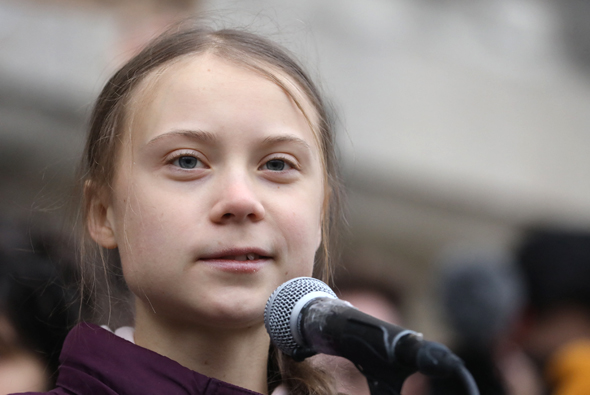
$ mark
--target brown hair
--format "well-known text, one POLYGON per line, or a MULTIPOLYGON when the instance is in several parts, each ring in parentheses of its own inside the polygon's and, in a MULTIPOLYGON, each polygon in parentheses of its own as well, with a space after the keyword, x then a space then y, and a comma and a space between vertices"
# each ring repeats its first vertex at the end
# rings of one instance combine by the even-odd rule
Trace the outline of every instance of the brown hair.
MULTIPOLYGON (((106 84, 98 98, 93 111, 81 169, 80 181, 86 188, 82 205, 82 217, 85 224, 93 195, 99 193, 107 193, 115 173, 118 153, 128 121, 131 102, 139 84, 155 72, 185 57, 206 53, 211 53, 230 62, 257 72, 277 84, 291 97, 307 119, 322 153, 324 172, 325 196, 322 223, 322 245, 316 257, 313 275, 330 282, 330 253, 335 247, 335 230, 340 218, 340 201, 341 189, 337 168, 333 127, 329 112, 317 88, 298 63, 283 49, 272 42, 257 35, 243 31, 226 29, 215 30, 200 23, 184 22, 163 34, 123 66, 106 84), (306 114, 298 97, 284 81, 284 75, 293 83, 314 108, 315 114, 306 114)), ((288 357, 281 355, 269 359, 269 387, 276 386, 274 376, 289 386, 292 394, 316 394, 331 393, 327 381, 304 364, 296 364, 288 357)), ((107 252, 94 244, 94 248, 98 248, 102 274, 106 280, 109 310, 113 301, 112 290, 121 289, 122 270, 117 256, 109 257, 107 252)), ((95 288, 96 277, 82 283, 95 288)), ((281 354, 271 349, 271 356, 281 354)), ((94 276, 97 271, 96 266, 94 272, 85 270, 94 276)), ((89 237, 86 231, 86 242, 89 237)))

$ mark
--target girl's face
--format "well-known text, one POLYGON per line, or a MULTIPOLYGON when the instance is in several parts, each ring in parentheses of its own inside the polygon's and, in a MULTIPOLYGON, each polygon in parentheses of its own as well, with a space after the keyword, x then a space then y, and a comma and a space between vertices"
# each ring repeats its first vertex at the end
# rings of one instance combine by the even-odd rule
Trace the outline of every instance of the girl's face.
MULTIPOLYGON (((131 131, 123 142, 109 199, 104 204, 104 216, 91 232, 99 243, 107 247, 118 246, 127 283, 145 309, 161 318, 184 324, 190 322, 216 326, 239 326, 261 323, 266 300, 277 286, 291 278, 311 275, 315 253, 321 241, 321 220, 324 191, 321 154, 306 118, 294 102, 279 86, 254 72, 234 65, 213 55, 206 54, 187 58, 169 67, 158 78, 148 77, 135 94, 131 131)), ((313 122, 315 113, 306 98, 300 100, 313 122)))

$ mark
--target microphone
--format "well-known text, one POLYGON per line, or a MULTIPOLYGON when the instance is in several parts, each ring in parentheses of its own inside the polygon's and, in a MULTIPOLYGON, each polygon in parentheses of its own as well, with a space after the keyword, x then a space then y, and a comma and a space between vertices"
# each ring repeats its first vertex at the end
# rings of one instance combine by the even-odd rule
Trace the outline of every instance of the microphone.
POLYGON ((390 387, 400 388, 405 378, 417 371, 432 377, 447 377, 464 368, 461 360, 442 344, 423 340, 422 334, 386 322, 361 312, 349 303, 338 299, 329 286, 317 279, 306 277, 299 277, 286 282, 278 287, 269 298, 265 308, 264 317, 265 325, 272 341, 281 351, 299 361, 318 353, 322 353, 339 356, 349 359, 367 377, 370 387, 378 388, 378 381, 386 381, 390 387))

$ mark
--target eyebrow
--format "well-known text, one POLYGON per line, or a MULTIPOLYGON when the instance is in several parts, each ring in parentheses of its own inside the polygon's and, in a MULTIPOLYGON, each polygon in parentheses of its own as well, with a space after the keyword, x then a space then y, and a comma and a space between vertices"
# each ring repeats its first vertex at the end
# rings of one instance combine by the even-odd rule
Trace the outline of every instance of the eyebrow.
POLYGON ((175 137, 185 137, 196 140, 208 143, 216 142, 217 138, 214 134, 209 132, 198 130, 175 130, 157 136, 150 140, 146 145, 149 146, 156 143, 160 140, 175 137))
POLYGON ((308 150, 312 150, 310 145, 304 140, 298 137, 291 135, 281 135, 279 136, 270 136, 264 139, 263 142, 264 144, 271 145, 283 143, 295 143, 303 147, 308 150))
MULTIPOLYGON (((174 137, 184 137, 208 143, 213 143, 217 141, 216 135, 212 133, 200 130, 175 130, 157 136, 147 142, 146 147, 154 144, 161 140, 174 137)), ((263 140, 263 144, 267 145, 271 145, 283 143, 295 143, 310 151, 312 150, 311 146, 304 140, 298 137, 291 135, 280 135, 278 136, 271 136, 267 137, 263 140)))

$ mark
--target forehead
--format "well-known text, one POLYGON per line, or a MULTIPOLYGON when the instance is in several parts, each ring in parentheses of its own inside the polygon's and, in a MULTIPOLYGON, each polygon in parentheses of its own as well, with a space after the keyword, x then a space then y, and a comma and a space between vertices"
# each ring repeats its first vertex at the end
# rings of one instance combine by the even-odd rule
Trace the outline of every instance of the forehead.
POLYGON ((318 112, 310 99, 298 83, 284 71, 263 62, 254 60, 246 61, 229 60, 211 53, 188 55, 155 70, 148 74, 132 93, 128 104, 126 122, 130 127, 137 117, 143 117, 154 104, 165 96, 170 96, 173 91, 188 91, 192 89, 198 91, 206 98, 206 93, 224 94, 230 96, 246 93, 250 90, 273 92, 275 101, 286 100, 297 108, 304 117, 318 147, 320 147, 318 130, 319 118, 318 112))

